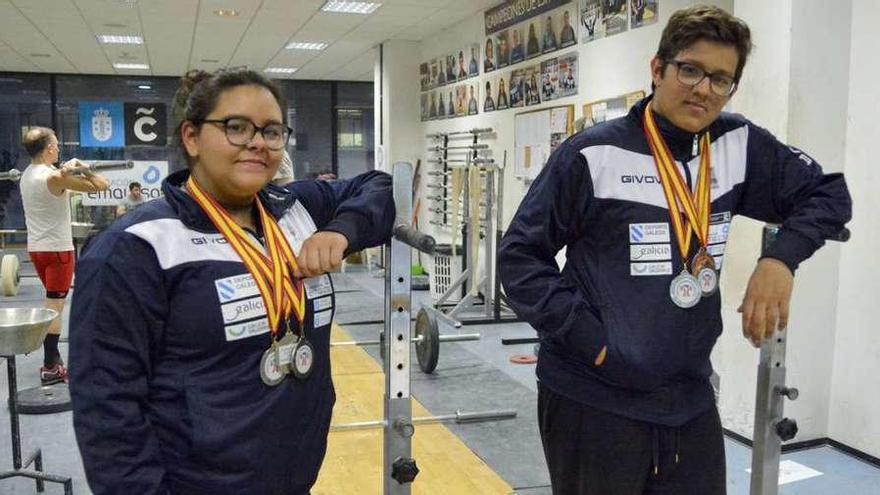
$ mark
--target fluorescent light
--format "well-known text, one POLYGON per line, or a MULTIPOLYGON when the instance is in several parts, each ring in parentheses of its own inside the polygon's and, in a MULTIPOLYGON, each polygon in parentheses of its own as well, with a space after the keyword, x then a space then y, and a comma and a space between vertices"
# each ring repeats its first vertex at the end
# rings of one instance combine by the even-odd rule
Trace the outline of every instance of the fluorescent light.
POLYGON ((149 90, 153 88, 149 85, 137 85, 138 89, 149 90))
POLYGON ((113 67, 117 69, 123 69, 144 70, 149 70, 150 66, 146 64, 132 63, 113 63, 113 67))
POLYGON ((130 44, 139 45, 143 44, 143 39, 141 36, 127 35, 117 35, 103 34, 97 36, 98 41, 104 44, 130 44))
POLYGON ((268 73, 287 74, 292 74, 296 72, 299 68, 289 67, 268 67, 263 71, 268 73))
POLYGON ((239 15, 239 12, 235 10, 231 9, 219 9, 221 10, 216 10, 214 11, 215 15, 223 17, 234 17, 239 15))
POLYGON ((327 43, 319 42, 291 42, 286 45, 286 49, 312 50, 321 50, 325 49, 328 45, 327 43))
POLYGON ((322 10, 326 12, 361 14, 371 14, 383 4, 379 3, 339 0, 327 0, 327 2, 323 5, 322 10))

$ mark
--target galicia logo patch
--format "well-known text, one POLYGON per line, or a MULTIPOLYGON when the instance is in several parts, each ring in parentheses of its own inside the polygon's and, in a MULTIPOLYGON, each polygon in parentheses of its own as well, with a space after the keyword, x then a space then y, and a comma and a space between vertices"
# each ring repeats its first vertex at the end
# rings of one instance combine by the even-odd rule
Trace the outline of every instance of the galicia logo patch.
POLYGON ((672 252, 670 244, 644 244, 640 245, 630 245, 630 261, 646 261, 667 260, 671 259, 672 252))
POLYGON ((651 223, 629 224, 629 236, 631 244, 637 244, 666 243, 670 242, 669 224, 664 222, 658 223, 651 223))

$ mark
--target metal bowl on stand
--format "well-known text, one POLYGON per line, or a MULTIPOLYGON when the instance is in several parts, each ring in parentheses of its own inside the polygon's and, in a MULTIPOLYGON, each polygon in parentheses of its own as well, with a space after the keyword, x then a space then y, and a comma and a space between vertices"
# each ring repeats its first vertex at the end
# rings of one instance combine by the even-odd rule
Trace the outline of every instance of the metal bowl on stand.
POLYGON ((29 353, 41 347, 49 325, 58 315, 57 311, 46 308, 6 308, 0 310, 0 355, 6 356, 29 353))

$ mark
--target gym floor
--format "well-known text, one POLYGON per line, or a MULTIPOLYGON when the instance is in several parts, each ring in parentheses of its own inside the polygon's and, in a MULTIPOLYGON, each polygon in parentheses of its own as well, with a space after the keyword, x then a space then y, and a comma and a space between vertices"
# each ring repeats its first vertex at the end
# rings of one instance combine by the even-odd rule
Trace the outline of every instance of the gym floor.
MULTIPOLYGON (((535 333, 524 323, 463 326, 460 333, 482 333, 481 341, 441 344, 438 368, 431 376, 420 372, 413 358, 412 392, 418 404, 414 404, 414 416, 511 409, 518 411, 515 419, 480 423, 419 426, 414 437, 414 455, 422 472, 414 486, 414 494, 509 494, 535 495, 551 493, 536 426, 536 386, 533 365, 511 364, 510 355, 531 353, 533 344, 502 346, 501 338, 532 337, 535 333)), ((821 447, 783 455, 780 493, 788 495, 875 494, 880 483, 880 469, 829 447, 821 447)), ((331 433, 327 458, 314 495, 363 492, 381 493, 378 458, 381 454, 381 430, 331 433)), ((381 418, 381 395, 384 385, 377 348, 335 348, 332 355, 338 399, 333 422, 364 421, 381 418)), ((72 477, 76 494, 89 494, 75 441, 70 412, 44 415, 20 415, 24 454, 36 447, 42 448, 44 468, 48 473, 72 477)), ((382 319, 384 281, 373 273, 351 271, 333 276, 338 294, 334 340, 375 339, 382 325, 357 323, 382 319)), ((748 495, 750 449, 732 440, 726 440, 729 495, 748 495)), ((0 299, 0 307, 42 307, 43 291, 30 263, 23 263, 19 295, 0 299)), ((18 389, 37 387, 42 352, 17 357, 18 389)), ((8 410, 0 408, 0 469, 12 469, 8 410)), ((17 478, 0 481, 0 494, 36 493, 33 481, 17 478)), ((413 308, 431 301, 428 291, 413 291, 413 308)), ((60 484, 46 484, 46 493, 63 493, 60 484)), ((7 390, 5 370, 0 370, 0 389, 7 390)), ((455 333, 460 330, 440 326, 441 333, 455 333)), ((68 348, 63 335, 61 349, 65 355, 68 348)), ((26 253, 19 252, 20 259, 27 260, 26 253)))

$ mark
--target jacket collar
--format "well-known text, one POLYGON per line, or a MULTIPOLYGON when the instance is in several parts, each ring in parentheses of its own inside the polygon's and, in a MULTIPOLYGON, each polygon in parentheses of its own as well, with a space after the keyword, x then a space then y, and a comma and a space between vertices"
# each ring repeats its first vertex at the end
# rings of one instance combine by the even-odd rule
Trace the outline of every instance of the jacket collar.
MULTIPOLYGON (((693 143, 696 136, 700 136, 710 128, 711 124, 696 134, 677 127, 670 120, 654 111, 653 114, 661 135, 675 158, 680 160, 684 157, 690 158, 692 155, 693 143)), ((653 93, 635 104, 629 112, 628 117, 635 120, 639 128, 644 132, 642 119, 646 108, 648 104, 653 98, 653 93)))
MULTIPOLYGON (((188 227, 201 232, 216 232, 217 230, 207 215, 189 194, 183 190, 183 186, 190 175, 189 170, 185 169, 171 174, 162 182, 162 190, 166 200, 182 222, 188 227)), ((280 218, 287 209, 293 204, 296 199, 293 194, 286 189, 270 183, 265 186, 258 194, 262 203, 274 218, 280 218)))

